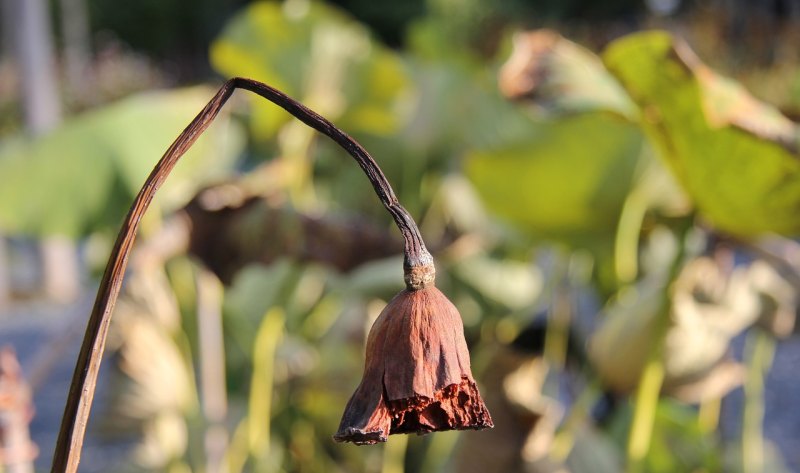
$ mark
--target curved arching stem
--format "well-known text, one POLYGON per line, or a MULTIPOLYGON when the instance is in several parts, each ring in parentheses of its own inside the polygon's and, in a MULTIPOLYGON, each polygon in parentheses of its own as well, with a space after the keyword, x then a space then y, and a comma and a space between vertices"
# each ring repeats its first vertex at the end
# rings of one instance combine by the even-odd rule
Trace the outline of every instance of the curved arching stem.
POLYGON ((349 153, 357 162, 367 176, 380 200, 392 216, 404 239, 405 247, 405 260, 404 264, 407 269, 432 265, 432 258, 425 246, 416 224, 413 219, 400 204, 391 186, 380 168, 370 154, 356 141, 325 118, 279 91, 263 83, 253 80, 242 78, 233 78, 228 83, 234 88, 241 88, 252 92, 278 105, 312 128, 329 137, 349 153))
POLYGON ((425 246, 416 223, 399 202, 385 176, 375 161, 361 145, 326 119, 278 90, 260 82, 244 78, 234 78, 227 81, 205 107, 171 145, 156 165, 136 197, 122 225, 101 281, 76 364, 54 454, 51 473, 73 473, 77 471, 86 428, 92 404, 99 370, 113 309, 119 294, 127 263, 141 219, 157 191, 180 158, 208 127, 237 88, 248 90, 278 105, 311 127, 329 137, 347 151, 358 163, 367 176, 382 203, 392 216, 404 239, 404 267, 406 284, 409 290, 416 290, 433 283, 434 275, 433 259, 425 246))

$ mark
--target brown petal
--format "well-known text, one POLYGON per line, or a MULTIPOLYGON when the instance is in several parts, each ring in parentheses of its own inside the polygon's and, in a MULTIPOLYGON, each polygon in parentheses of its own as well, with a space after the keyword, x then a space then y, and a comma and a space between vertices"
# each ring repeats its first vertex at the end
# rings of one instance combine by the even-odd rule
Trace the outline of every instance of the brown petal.
POLYGON ((469 356, 463 333, 461 318, 453 304, 434 286, 414 291, 403 290, 387 305, 374 324, 368 337, 364 378, 346 408, 335 440, 366 444, 385 441, 390 434, 415 432, 419 434, 442 430, 463 429, 480 429, 493 426, 491 418, 484 404, 470 370, 469 356))

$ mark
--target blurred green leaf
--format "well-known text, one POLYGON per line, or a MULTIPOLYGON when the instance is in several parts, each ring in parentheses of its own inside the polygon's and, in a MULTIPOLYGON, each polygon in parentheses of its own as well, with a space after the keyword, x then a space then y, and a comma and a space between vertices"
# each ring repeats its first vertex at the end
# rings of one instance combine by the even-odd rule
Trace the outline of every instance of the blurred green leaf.
MULTIPOLYGON (((713 435, 703 432, 698 423, 696 409, 692 407, 673 400, 662 398, 658 404, 655 415, 652 441, 645 462, 643 471, 655 473, 667 473, 681 471, 728 471, 721 468, 723 459, 713 435)), ((615 416, 610 427, 611 432, 618 441, 626 437, 630 423, 631 409, 627 404, 615 416)))
POLYGON ((598 56, 577 44, 564 38, 553 30, 536 30, 514 34, 512 54, 500 70, 499 87, 505 96, 515 99, 523 99, 544 109, 560 113, 598 110, 614 112, 631 119, 637 115, 635 106, 617 81, 606 69, 598 56))
POLYGON ((610 44, 603 57, 607 67, 616 75, 643 111, 643 125, 705 218, 721 229, 745 237, 772 231, 793 236, 800 233, 800 220, 797 216, 800 205, 800 158, 797 153, 798 135, 797 126, 771 107, 756 100, 734 82, 716 75, 698 60, 685 44, 662 32, 649 32, 629 36, 610 44))
POLYGON ((698 425, 696 411, 692 408, 673 401, 664 400, 658 403, 651 447, 648 457, 649 471, 656 472, 695 471, 701 469, 708 471, 719 471, 721 466, 721 459, 716 449, 716 443, 713 437, 703 432, 698 425))
POLYGON ((236 275, 233 282, 226 292, 224 306, 226 329, 236 340, 238 347, 247 352, 251 352, 257 333, 256 328, 265 313, 272 307, 284 305, 296 282, 298 268, 286 259, 280 259, 268 266, 254 264, 246 267, 236 275))
POLYGON ((454 265, 453 272, 468 285, 484 296, 511 309, 522 309, 531 305, 541 293, 544 285, 544 278, 539 269, 529 264, 511 260, 503 261, 498 261, 482 255, 478 255, 460 261, 454 265))
POLYGON ((487 74, 486 68, 454 62, 441 61, 435 63, 416 60, 411 62, 411 68, 413 80, 418 89, 416 108, 405 132, 405 137, 415 149, 434 152, 439 148, 454 148, 459 151, 475 147, 486 148, 500 145, 524 135, 529 122, 525 113, 503 98, 498 91, 495 79, 487 74))
POLYGON ((359 266, 349 275, 344 284, 342 290, 347 295, 359 297, 381 297, 388 298, 403 288, 402 258, 398 256, 372 261, 359 266))
MULTIPOLYGON (((361 131, 379 134, 391 133, 399 126, 400 100, 408 83, 407 73, 399 57, 372 39, 367 29, 336 9, 320 3, 298 1, 281 4, 270 2, 254 3, 233 19, 211 47, 211 63, 221 73, 228 76, 244 76, 265 82, 299 99, 350 132, 361 131)), ((261 138, 272 136, 290 117, 272 104, 258 103, 253 105, 253 130, 261 138)))
MULTIPOLYGON (((481 70, 452 62, 429 63, 412 58, 407 64, 414 86, 413 94, 402 103, 409 116, 400 120, 403 124, 393 135, 383 136, 360 134, 357 138, 376 158, 406 208, 414 215, 420 215, 436 192, 441 175, 453 172, 453 162, 468 150, 498 147, 526 136, 530 123, 525 111, 503 99, 497 91, 493 76, 481 70)), ((386 218, 383 209, 374 205, 373 196, 366 197, 359 189, 370 190, 363 185, 363 173, 356 166, 341 166, 341 151, 337 149, 335 155, 328 152, 330 158, 320 153, 318 163, 325 168, 331 199, 349 208, 358 208, 360 212, 379 214, 379 218, 386 218)), ((324 152, 330 146, 323 140, 318 148, 324 152)))
POLYGON ((591 245, 599 235, 609 237, 613 235, 626 196, 636 175, 635 171, 643 145, 643 136, 635 125, 605 113, 596 112, 573 115, 554 120, 540 121, 531 128, 528 140, 509 147, 469 153, 465 166, 467 174, 490 210, 533 236, 561 239, 581 245, 591 245))
MULTIPOLYGON (((213 95, 213 91, 204 87, 140 94, 70 120, 57 130, 39 139, 16 139, 0 147, 0 229, 7 233, 84 235, 118 221, 160 156, 213 95)), ((173 209, 185 203, 202 182, 221 175, 230 168, 243 143, 242 137, 222 115, 217 119, 222 122, 212 127, 192 148, 167 181, 156 201, 164 209, 173 209)))

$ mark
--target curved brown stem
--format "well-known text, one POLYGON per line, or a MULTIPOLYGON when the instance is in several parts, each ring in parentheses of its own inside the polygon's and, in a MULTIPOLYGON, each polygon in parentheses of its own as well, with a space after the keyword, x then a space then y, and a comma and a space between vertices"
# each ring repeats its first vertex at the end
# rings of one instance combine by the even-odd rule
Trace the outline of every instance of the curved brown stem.
POLYGON ((79 354, 69 392, 56 445, 51 472, 77 472, 85 432, 90 412, 112 312, 120 290, 128 259, 141 219, 159 188, 180 158, 209 126, 236 88, 241 88, 253 92, 280 106, 311 127, 331 138, 351 155, 364 171, 381 201, 392 216, 403 236, 405 245, 404 258, 407 285, 411 290, 418 289, 432 282, 434 273, 432 257, 427 250, 414 220, 400 204, 385 176, 375 161, 361 145, 326 119, 279 91, 260 82, 243 78, 234 78, 227 81, 205 107, 171 145, 150 174, 134 201, 122 225, 101 281, 79 354))
POLYGON ((370 154, 356 141, 325 118, 279 91, 263 83, 254 80, 242 78, 234 78, 228 82, 233 87, 248 90, 280 106, 312 128, 329 137, 349 153, 358 163, 367 176, 380 200, 392 216, 404 239, 405 247, 405 266, 407 270, 411 268, 431 266, 433 262, 432 258, 425 246, 416 224, 413 219, 400 204, 391 186, 380 168, 370 154))

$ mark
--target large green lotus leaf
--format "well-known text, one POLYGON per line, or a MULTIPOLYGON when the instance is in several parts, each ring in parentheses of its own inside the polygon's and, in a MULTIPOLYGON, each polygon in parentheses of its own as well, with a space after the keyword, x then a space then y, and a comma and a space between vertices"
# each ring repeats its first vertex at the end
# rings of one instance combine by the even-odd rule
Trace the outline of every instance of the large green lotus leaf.
MULTIPOLYGON (((399 125, 401 100, 409 82, 404 65, 398 56, 372 39, 364 27, 338 10, 317 2, 288 2, 281 4, 270 2, 258 2, 248 7, 230 21, 224 31, 211 47, 211 62, 215 69, 226 76, 244 76, 267 83, 298 99, 351 132, 362 131, 378 134, 392 133, 399 125)), ((253 127, 258 136, 269 137, 291 117, 273 105, 258 100, 253 106, 253 127)))
POLYGON ((800 157, 798 153, 798 127, 772 107, 756 100, 734 81, 721 77, 702 64, 685 44, 662 32, 650 32, 632 35, 612 43, 605 52, 603 58, 608 69, 617 76, 642 109, 643 125, 704 217, 722 230, 745 237, 771 232, 793 235, 800 234, 800 157))
POLYGON ((591 246, 598 236, 608 237, 614 233, 624 201, 635 177, 644 141, 637 126, 612 114, 596 112, 567 116, 534 124, 529 132, 529 139, 514 146, 488 151, 475 151, 469 155, 465 164, 466 173, 475 186, 489 210, 533 236, 564 239, 572 243, 591 246))
MULTIPOLYGON (((10 234, 60 234, 76 236, 117 224, 154 165, 171 143, 213 95, 213 90, 205 87, 140 94, 72 119, 48 135, 36 139, 18 138, 7 141, 0 148, 0 230, 10 234)), ((243 144, 242 135, 222 113, 218 120, 184 157, 168 180, 156 200, 162 210, 173 209, 185 203, 201 183, 220 176, 230 168, 243 144)))

